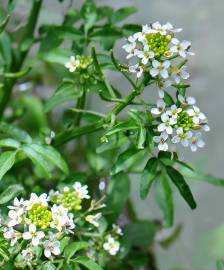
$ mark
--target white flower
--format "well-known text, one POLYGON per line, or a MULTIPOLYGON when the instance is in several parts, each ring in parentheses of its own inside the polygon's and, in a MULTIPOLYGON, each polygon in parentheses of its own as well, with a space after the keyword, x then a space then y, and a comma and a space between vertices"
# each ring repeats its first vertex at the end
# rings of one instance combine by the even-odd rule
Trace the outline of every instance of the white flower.
POLYGON ((112 225, 113 229, 117 235, 121 235, 122 237, 123 234, 122 229, 116 224, 114 224, 112 225))
POLYGON ((131 66, 129 68, 129 72, 133 73, 137 73, 137 78, 140 78, 142 75, 144 70, 143 70, 142 66, 139 65, 139 64, 135 64, 137 65, 131 66))
POLYGON ((193 122, 197 125, 206 120, 206 117, 204 113, 200 112, 200 109, 198 107, 194 106, 193 107, 193 108, 187 110, 188 115, 193 117, 193 122))
POLYGON ((85 219, 85 220, 96 227, 99 227, 99 223, 98 221, 102 216, 102 214, 100 213, 98 213, 94 215, 87 215, 85 219))
POLYGON ((192 136, 192 132, 190 131, 184 132, 182 127, 178 128, 176 132, 178 134, 172 138, 172 142, 175 144, 181 142, 181 144, 185 147, 187 147, 189 144, 189 140, 192 136))
POLYGON ((45 235, 43 231, 37 231, 37 229, 35 225, 34 224, 30 224, 32 225, 29 225, 29 230, 28 232, 24 232, 23 235, 23 239, 28 240, 32 240, 32 245, 34 246, 38 246, 41 239, 43 239, 45 235))
MULTIPOLYGON (((169 27, 170 26, 166 24, 162 25, 157 21, 158 22, 156 22, 152 24, 152 28, 154 31, 154 33, 160 33, 162 35, 166 35, 167 33, 167 31, 169 27)), ((153 34, 153 31, 152 32, 153 34)))
POLYGON ((159 136, 155 136, 153 137, 153 141, 157 143, 158 145, 158 149, 161 151, 166 151, 168 150, 168 146, 167 142, 166 142, 168 138, 168 134, 164 132, 159 136))
POLYGON ((33 257, 34 257, 33 250, 31 248, 27 248, 27 249, 22 250, 22 255, 25 260, 29 262, 32 261, 33 257))
POLYGON ((56 228, 58 231, 62 231, 64 227, 66 222, 67 222, 69 218, 68 217, 68 209, 61 205, 57 206, 58 205, 53 205, 52 209, 51 207, 52 217, 53 220, 50 225, 52 228, 56 228))
POLYGON ((74 217, 72 213, 69 213, 68 215, 68 219, 66 221, 64 225, 64 229, 65 233, 70 234, 68 233, 73 234, 75 233, 73 231, 76 226, 75 225, 73 219, 74 217))
POLYGON ((126 58, 129 59, 134 56, 135 56, 136 46, 136 41, 137 37, 133 36, 129 36, 131 37, 128 37, 128 41, 129 43, 122 46, 122 47, 128 54, 126 58))
POLYGON ((68 69, 69 69, 70 72, 74 72, 80 64, 80 61, 78 59, 77 60, 75 56, 71 56, 69 61, 65 63, 65 67, 68 69))
POLYGON ((13 246, 17 243, 18 239, 22 238, 21 237, 21 233, 15 230, 11 227, 9 228, 7 228, 4 233, 4 235, 3 233, 5 239, 11 240, 11 241, 10 245, 13 246))
POLYGON ((156 60, 153 60, 152 65, 153 66, 150 70, 150 73, 152 77, 156 77, 157 75, 161 75, 162 78, 167 79, 169 77, 168 70, 170 66, 170 61, 167 60, 163 62, 160 62, 156 60))
POLYGON ((88 199, 91 197, 88 194, 88 186, 86 185, 82 186, 80 182, 75 182, 75 184, 73 186, 74 189, 77 193, 79 199, 88 199))
POLYGON ((106 250, 109 254, 113 256, 117 254, 119 251, 120 247, 120 243, 113 238, 113 237, 109 235, 107 239, 107 243, 106 241, 103 245, 104 250, 106 250))
POLYGON ((187 106, 188 105, 194 105, 196 102, 195 98, 190 96, 191 97, 183 97, 182 95, 178 95, 178 99, 182 104, 187 106))
POLYGON ((151 111, 151 113, 155 115, 159 115, 163 113, 165 109, 166 105, 166 104, 163 99, 159 99, 157 102, 157 106, 156 108, 152 108, 151 111))
POLYGON ((176 28, 176 30, 170 22, 167 22, 166 25, 167 30, 174 33, 181 32, 182 30, 182 28, 176 28))
POLYGON ((185 41, 180 42, 177 38, 174 38, 171 40, 174 45, 174 46, 171 47, 170 50, 172 53, 176 53, 180 55, 181 57, 186 58, 188 54, 189 55, 194 55, 194 53, 193 52, 189 52, 188 50, 191 46, 191 42, 189 41, 183 40, 185 41))
POLYGON ((172 127, 175 123, 176 125, 177 120, 175 118, 171 117, 169 117, 169 115, 165 113, 163 113, 161 117, 162 123, 161 122, 158 126, 158 131, 160 132, 164 132, 164 130, 167 134, 171 134, 173 133, 173 129, 172 127))
POLYGON ((198 148, 203 148, 205 146, 205 142, 201 139, 201 133, 199 132, 197 133, 196 134, 192 136, 190 144, 191 151, 193 152, 197 151, 198 148))
POLYGON ((48 201, 49 199, 46 193, 44 193, 39 196, 36 195, 38 194, 32 193, 31 194, 30 199, 25 201, 24 202, 25 207, 26 205, 27 210, 30 210, 34 204, 40 204, 44 206, 47 206, 48 205, 48 201))
POLYGON ((179 84, 183 78, 184 81, 185 80, 189 78, 190 76, 188 72, 186 72, 186 66, 183 66, 183 67, 179 69, 175 67, 176 68, 172 68, 172 76, 176 84, 179 84))
POLYGON ((149 59, 155 58, 154 57, 155 55, 153 51, 150 50, 149 46, 145 45, 143 49, 143 51, 138 50, 136 54, 137 56, 138 57, 143 60, 141 60, 142 62, 142 64, 146 65, 148 63, 149 59))
POLYGON ((46 240, 44 243, 44 253, 45 257, 49 258, 50 257, 53 255, 51 254, 55 255, 59 255, 61 251, 60 250, 60 242, 55 240, 49 241, 51 240, 46 240))
POLYGON ((10 219, 8 223, 8 226, 11 227, 15 226, 16 225, 21 223, 22 222, 22 218, 23 212, 24 212, 22 208, 18 209, 17 211, 13 210, 10 210, 8 214, 8 215, 10 219))
POLYGON ((173 118, 175 118, 175 120, 178 116, 178 115, 182 110, 182 108, 177 108, 177 106, 175 105, 173 105, 169 108, 171 109, 167 111, 167 114, 173 118))
POLYGON ((18 198, 14 198, 13 205, 14 206, 9 206, 7 207, 11 210, 15 210, 16 211, 24 208, 24 199, 21 198, 20 201, 18 198))

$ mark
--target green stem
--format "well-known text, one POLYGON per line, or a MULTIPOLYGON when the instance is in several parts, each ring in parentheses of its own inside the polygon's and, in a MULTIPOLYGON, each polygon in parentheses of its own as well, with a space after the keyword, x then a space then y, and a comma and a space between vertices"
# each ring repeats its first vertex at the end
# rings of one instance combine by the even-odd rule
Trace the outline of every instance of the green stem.
MULTIPOLYGON (((78 109, 83 110, 85 106, 86 100, 86 93, 85 88, 83 94, 80 98, 79 98, 77 102, 76 109, 78 109)), ((82 115, 82 113, 77 113, 76 118, 75 116, 74 124, 75 126, 79 126, 80 124, 81 119, 82 115)))
MULTIPOLYGON (((11 73, 18 72, 21 68, 25 59, 26 56, 31 48, 33 36, 37 22, 42 2, 42 0, 33 0, 33 4, 28 21, 25 31, 24 38, 23 36, 22 41, 18 49, 20 50, 20 56, 19 60, 15 63, 12 63, 8 71, 11 73)), ((5 109, 8 104, 13 88, 14 84, 16 83, 16 79, 14 78, 5 78, 4 82, 3 95, 0 101, 0 120, 2 117, 5 109)))

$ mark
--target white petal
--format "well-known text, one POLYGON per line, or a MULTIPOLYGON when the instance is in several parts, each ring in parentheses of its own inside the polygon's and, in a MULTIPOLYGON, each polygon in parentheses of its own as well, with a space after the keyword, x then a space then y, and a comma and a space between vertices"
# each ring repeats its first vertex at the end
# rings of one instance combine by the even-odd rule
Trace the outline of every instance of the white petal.
POLYGON ((165 130, 166 130, 166 125, 163 123, 161 123, 157 128, 159 132, 161 132, 165 130))
POLYGON ((191 145, 191 150, 192 152, 196 152, 197 150, 197 146, 194 144, 191 145))
POLYGON ((160 67, 161 64, 159 64, 161 63, 156 60, 153 60, 152 65, 155 69, 156 68, 160 67))
POLYGON ((31 236, 30 232, 24 232, 22 236, 23 236, 23 239, 28 240, 32 238, 32 234, 31 236))
POLYGON ((203 148, 205 146, 205 142, 203 140, 199 140, 197 143, 197 146, 201 148, 203 148))
POLYGON ((169 127, 166 127, 166 131, 168 134, 172 134, 173 132, 173 128, 171 126, 167 126, 169 127))
POLYGON ((172 38, 171 42, 175 45, 177 45, 181 42, 176 38, 172 38))
POLYGON ((167 79, 169 76, 167 70, 163 70, 161 71, 160 72, 161 76, 165 79, 167 79))
POLYGON ((159 73, 158 69, 154 68, 152 68, 151 70, 150 68, 150 73, 152 77, 156 77, 159 73))
POLYGON ((175 144, 180 142, 180 140, 179 136, 175 136, 172 138, 172 142, 175 144))
POLYGON ((184 147, 188 147, 189 143, 190 142, 186 139, 183 139, 181 142, 181 143, 184 147))
POLYGON ((51 258, 51 251, 49 249, 45 249, 44 252, 45 257, 49 258, 50 256, 51 258))
POLYGON ((35 237, 33 238, 32 239, 32 245, 34 246, 38 246, 39 242, 39 238, 35 237))
POLYGON ((161 114, 161 111, 157 108, 152 108, 151 111, 152 114, 159 115, 161 114))

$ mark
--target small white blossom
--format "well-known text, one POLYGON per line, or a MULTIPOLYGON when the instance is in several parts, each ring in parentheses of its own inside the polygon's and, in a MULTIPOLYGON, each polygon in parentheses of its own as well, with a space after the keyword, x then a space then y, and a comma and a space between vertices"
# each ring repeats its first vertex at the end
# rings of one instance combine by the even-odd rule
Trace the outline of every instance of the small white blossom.
POLYGON ((189 105, 194 105, 196 102, 195 98, 190 96, 188 97, 183 97, 182 95, 178 95, 178 99, 182 104, 186 106, 189 105))
POLYGON ((137 64, 133 66, 131 66, 129 67, 129 71, 132 73, 137 73, 137 78, 140 78, 142 75, 144 70, 143 69, 141 65, 137 64))
POLYGON ((30 210, 34 204, 42 204, 40 205, 46 206, 48 205, 48 201, 49 199, 46 193, 44 193, 39 196, 37 194, 33 193, 31 193, 30 199, 25 201, 24 202, 25 207, 26 205, 27 210, 30 210))
POLYGON ((44 253, 45 257, 49 258, 53 255, 57 255, 56 256, 60 254, 61 253, 60 248, 60 242, 55 240, 49 241, 51 240, 46 240, 44 243, 44 253))
POLYGON ((198 107, 194 106, 193 107, 193 108, 187 110, 188 115, 193 117, 193 122, 197 125, 206 120, 206 117, 204 113, 200 112, 200 109, 198 107))
POLYGON ((166 105, 166 104, 163 99, 159 99, 157 102, 157 106, 156 108, 152 108, 151 111, 151 113, 155 115, 159 115, 163 113, 165 109, 166 105))
POLYGON ((99 221, 98 223, 99 219, 103 216, 102 215, 101 213, 98 213, 94 215, 87 215, 85 219, 85 220, 96 227, 99 227, 99 221))
POLYGON ((172 138, 172 142, 175 144, 178 143, 182 142, 181 143, 184 147, 188 147, 189 143, 189 140, 192 136, 192 132, 190 131, 184 132, 182 127, 178 128, 176 132, 178 134, 172 138))
POLYGON ((120 243, 113 238, 113 237, 109 235, 107 239, 107 243, 106 241, 103 245, 104 250, 106 250, 109 254, 113 256, 117 254, 119 251, 120 247, 120 243))
POLYGON ((161 151, 167 151, 168 149, 168 142, 167 144, 168 134, 164 132, 159 136, 155 136, 153 137, 153 141, 158 144, 158 149, 161 151))
POLYGON ((186 58, 188 54, 189 55, 194 55, 194 53, 193 52, 189 52, 188 50, 191 46, 191 42, 189 41, 183 40, 185 41, 180 42, 177 38, 173 38, 172 41, 172 43, 175 45, 171 47, 170 50, 172 53, 176 53, 180 55, 181 57, 186 58))
POLYGON ((117 235, 121 235, 122 237, 123 233, 122 230, 117 224, 113 224, 112 226, 114 231, 115 231, 117 235))
POLYGON ((164 131, 168 134, 172 134, 173 132, 173 127, 172 127, 175 123, 176 125, 177 120, 175 118, 171 117, 169 117, 169 115, 165 113, 163 113, 161 117, 162 123, 161 122, 158 126, 158 131, 160 132, 164 132, 164 131))
POLYGON ((10 219, 8 223, 8 226, 11 227, 12 227, 16 225, 21 223, 22 221, 23 208, 22 210, 21 208, 16 211, 14 210, 10 210, 8 214, 8 215, 10 219))
POLYGON ((5 239, 10 240, 11 240, 10 245, 13 246, 14 246, 21 237, 21 233, 15 230, 11 227, 9 228, 8 228, 4 231, 4 235, 3 233, 5 239))
POLYGON ((178 115, 182 110, 182 108, 177 108, 177 106, 176 105, 172 105, 168 111, 167 110, 167 114, 173 118, 175 118, 175 120, 178 116, 178 115))
POLYGON ((34 257, 33 250, 31 248, 27 248, 27 249, 22 250, 22 255, 25 260, 29 262, 32 261, 33 257, 34 257))
POLYGON ((79 199, 88 199, 91 197, 88 194, 88 186, 86 185, 82 186, 80 182, 76 182, 73 186, 74 189, 77 193, 79 199))
POLYGON ((128 54, 126 58, 129 59, 134 56, 135 56, 136 48, 136 39, 138 39, 134 36, 130 36, 128 39, 128 43, 122 46, 122 47, 128 54))
POLYGON ((27 240, 31 240, 33 246, 38 246, 41 239, 43 239, 45 235, 43 231, 37 231, 37 229, 35 225, 34 224, 30 224, 32 225, 29 225, 29 230, 28 232, 24 232, 23 235, 23 239, 27 240))
POLYGON ((167 79, 169 77, 168 70, 170 67, 170 61, 167 60, 163 62, 160 62, 156 60, 153 60, 152 65, 153 66, 150 70, 150 73, 152 77, 157 77, 155 76, 161 75, 162 78, 167 79))
POLYGON ((188 72, 186 70, 186 66, 183 66, 183 67, 179 69, 177 68, 173 68, 172 71, 172 76, 176 84, 178 84, 183 80, 181 79, 185 80, 189 78, 190 76, 188 72))
POLYGON ((21 198, 20 200, 17 198, 15 198, 13 202, 13 206, 9 206, 7 207, 11 210, 13 210, 18 211, 16 210, 22 211, 19 209, 23 209, 24 207, 24 199, 21 198))
POLYGON ((197 151, 198 148, 203 148, 205 146, 205 142, 201 139, 201 133, 199 132, 197 133, 196 134, 192 136, 190 144, 191 151, 193 152, 197 151))
POLYGON ((149 59, 155 58, 154 57, 155 55, 153 51, 150 50, 149 46, 145 45, 143 49, 143 51, 139 50, 138 50, 136 54, 138 58, 139 57, 141 60, 142 64, 146 65, 149 61, 149 59))
POLYGON ((69 61, 65 63, 65 67, 68 69, 69 69, 70 72, 74 72, 80 64, 80 61, 78 59, 77 60, 75 56, 71 56, 69 61))
POLYGON ((158 21, 152 24, 152 31, 150 32, 155 33, 160 33, 162 35, 166 35, 169 27, 167 24, 161 25, 158 21))

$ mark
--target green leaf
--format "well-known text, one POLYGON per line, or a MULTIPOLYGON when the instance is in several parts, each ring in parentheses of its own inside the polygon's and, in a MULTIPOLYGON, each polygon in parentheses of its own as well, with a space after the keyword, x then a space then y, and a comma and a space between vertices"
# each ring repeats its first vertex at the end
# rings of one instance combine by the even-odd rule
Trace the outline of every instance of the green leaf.
POLYGON ((84 266, 86 268, 90 270, 102 270, 104 269, 92 260, 89 258, 85 256, 81 256, 73 260, 72 261, 78 264, 80 264, 84 266))
POLYGON ((1 134, 6 135, 15 139, 21 142, 27 143, 31 143, 32 141, 32 139, 28 133, 21 129, 15 126, 4 123, 1 123, 0 126, 0 133, 3 133, 1 134))
POLYGON ((122 173, 120 173, 113 176, 112 177, 109 184, 108 190, 108 194, 106 203, 108 211, 112 212, 112 214, 108 216, 108 220, 112 223, 116 221, 116 220, 123 210, 128 199, 130 190, 130 181, 127 174, 122 173))
POLYGON ((77 251, 84 249, 85 249, 90 245, 86 242, 82 241, 78 242, 74 242, 65 247, 65 248, 63 253, 66 259, 70 259, 77 251))
POLYGON ((99 43, 103 46, 105 50, 109 50, 112 49, 113 46, 116 41, 120 38, 122 38, 122 31, 121 31, 117 29, 112 28, 108 26, 105 26, 105 27, 99 30, 94 31, 90 36, 91 40, 99 43))
POLYGON ((53 95, 46 103, 44 107, 45 112, 48 112, 55 108, 57 106, 67 101, 71 101, 75 100, 82 95, 82 89, 78 87, 78 86, 75 82, 66 80, 61 83, 53 95))
POLYGON ((137 132, 136 143, 137 148, 140 149, 144 149, 144 145, 146 138, 146 133, 147 133, 145 128, 142 127, 141 126, 137 132))
POLYGON ((113 13, 111 19, 111 23, 114 24, 121 21, 126 19, 127 18, 131 15, 137 12, 137 8, 133 6, 131 6, 127 7, 121 8, 117 10, 114 12, 113 13))
POLYGON ((185 200, 191 208, 191 209, 195 209, 196 207, 197 206, 190 189, 188 185, 185 181, 184 177, 175 169, 169 166, 167 166, 166 169, 168 174, 170 178, 179 190, 180 193, 185 200))
POLYGON ((136 123, 137 122, 133 120, 130 120, 126 121, 119 123, 114 126, 110 130, 106 132, 105 136, 109 136, 116 133, 120 132, 124 132, 128 130, 133 130, 138 129, 141 127, 136 123))
POLYGON ((16 140, 12 139, 8 138, 10 139, 1 139, 0 142, 0 147, 5 147, 14 148, 16 149, 20 147, 20 143, 16 140))
POLYGON ((85 21, 84 28, 85 33, 87 33, 89 29, 93 27, 97 19, 97 9, 95 4, 94 1, 90 0, 86 0, 84 4, 81 9, 81 14, 83 17, 85 21))
POLYGON ((156 228, 154 224, 148 221, 140 221, 129 224, 125 227, 124 232, 124 237, 127 242, 132 246, 137 246, 135 247, 143 246, 147 246, 153 242, 155 236, 156 230, 156 228))
POLYGON ((192 171, 188 169, 185 169, 181 170, 182 174, 187 178, 199 181, 206 182, 207 182, 213 185, 220 186, 224 186, 224 179, 220 178, 210 175, 206 175, 200 172, 194 171, 192 171))
POLYGON ((62 48, 55 48, 48 52, 40 53, 40 58, 50 63, 54 63, 63 65, 64 66, 65 64, 69 59, 72 54, 72 52, 70 50, 62 48))
POLYGON ((167 106, 172 106, 174 103, 175 105, 175 103, 171 95, 165 91, 164 92, 164 100, 167 106))
POLYGON ((137 32, 141 32, 142 28, 142 26, 141 25, 133 24, 126 24, 122 26, 122 29, 125 36, 127 37, 137 32))
POLYGON ((157 174, 157 170, 158 162, 157 158, 151 158, 147 163, 144 169, 143 173, 141 177, 140 188, 140 195, 142 199, 145 199, 147 196, 149 192, 151 186, 153 182, 156 178, 157 174))
POLYGON ((118 158, 115 164, 112 168, 111 171, 111 175, 116 174, 122 171, 127 171, 133 167, 136 166, 145 159, 146 152, 143 150, 135 149, 131 148, 121 154, 118 158))
POLYGON ((224 270, 224 262, 221 260, 220 260, 216 262, 216 270, 224 270))
POLYGON ((9 13, 1 23, 0 21, 0 35, 2 33, 7 25, 10 18, 10 17, 9 13))
POLYGON ((173 199, 172 190, 169 183, 167 178, 165 174, 163 172, 160 176, 160 181, 157 182, 156 189, 156 199, 159 206, 163 213, 164 217, 164 225, 168 227, 170 227, 173 225, 174 211, 173 199))
POLYGON ((12 61, 12 48, 11 39, 8 33, 4 32, 2 32, 0 36, 0 53, 1 53, 4 60, 4 64, 8 67, 9 67, 12 61))
POLYGON ((5 151, 7 152, 3 152, 0 156, 0 181, 2 178, 12 167, 14 165, 17 152, 15 151, 5 151))
POLYGON ((63 172, 66 174, 68 174, 68 167, 65 161, 62 157, 60 153, 53 147, 49 145, 29 144, 31 145, 28 146, 41 155, 46 159, 52 164, 57 167, 63 172))
POLYGON ((44 263, 41 267, 41 270, 56 270, 56 266, 52 263, 50 262, 46 262, 48 263, 44 263))
POLYGON ((24 189, 21 185, 17 184, 13 185, 12 185, 7 188, 0 194, 0 204, 4 204, 8 202, 20 194, 24 191, 24 189))
POLYGON ((51 167, 49 167, 49 163, 48 162, 42 155, 37 152, 32 148, 28 145, 24 145, 22 148, 23 151, 26 155, 37 167, 42 173, 45 177, 49 178, 51 175, 51 167))
POLYGON ((58 134, 53 141, 53 144, 56 145, 60 145, 65 143, 75 138, 98 131, 99 130, 103 127, 104 123, 103 121, 99 121, 93 124, 87 125, 71 130, 72 129, 66 130, 58 134))
POLYGON ((123 146, 129 141, 127 137, 121 133, 117 133, 119 134, 115 134, 109 137, 107 142, 104 142, 99 145, 96 150, 97 153, 102 153, 107 151, 111 151, 112 150, 117 149, 123 146))

